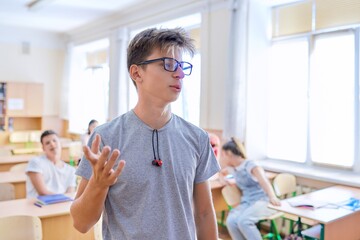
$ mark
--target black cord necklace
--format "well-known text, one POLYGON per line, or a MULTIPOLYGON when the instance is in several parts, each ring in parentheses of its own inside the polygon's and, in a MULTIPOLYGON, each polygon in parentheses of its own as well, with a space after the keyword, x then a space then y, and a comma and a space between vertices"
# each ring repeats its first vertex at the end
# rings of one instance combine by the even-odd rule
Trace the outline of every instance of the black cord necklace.
POLYGON ((154 129, 152 135, 152 145, 154 157, 154 160, 152 161, 152 165, 156 166, 161 167, 163 163, 160 157, 159 148, 158 132, 157 129, 154 129), (154 143, 154 139, 156 133, 156 139, 157 151, 158 159, 156 156, 155 148, 154 143))

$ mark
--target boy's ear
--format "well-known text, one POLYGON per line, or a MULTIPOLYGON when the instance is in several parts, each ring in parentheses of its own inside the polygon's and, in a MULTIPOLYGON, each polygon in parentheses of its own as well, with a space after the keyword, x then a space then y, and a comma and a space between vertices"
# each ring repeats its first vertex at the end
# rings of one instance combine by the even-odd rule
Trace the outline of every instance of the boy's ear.
POLYGON ((140 67, 136 65, 131 65, 129 71, 129 72, 131 79, 137 83, 142 82, 141 74, 140 71, 140 67))

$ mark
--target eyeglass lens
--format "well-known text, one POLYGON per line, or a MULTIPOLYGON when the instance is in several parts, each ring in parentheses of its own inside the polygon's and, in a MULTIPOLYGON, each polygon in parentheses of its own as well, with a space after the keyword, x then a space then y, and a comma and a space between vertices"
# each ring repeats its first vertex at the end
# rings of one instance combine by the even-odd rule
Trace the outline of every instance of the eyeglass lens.
POLYGON ((182 69, 185 75, 190 75, 191 73, 192 68, 191 64, 190 64, 186 62, 180 62, 180 63, 174 59, 169 58, 165 58, 164 61, 164 66, 165 70, 169 71, 174 72, 176 71, 179 65, 182 69))

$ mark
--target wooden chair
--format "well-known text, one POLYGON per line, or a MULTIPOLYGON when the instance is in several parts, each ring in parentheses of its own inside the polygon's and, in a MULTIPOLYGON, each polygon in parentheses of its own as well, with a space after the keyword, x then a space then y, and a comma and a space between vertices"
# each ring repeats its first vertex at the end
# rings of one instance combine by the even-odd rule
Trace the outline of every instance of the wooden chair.
POLYGON ((20 240, 24 239, 31 240, 42 240, 42 230, 41 221, 39 217, 33 216, 25 216, 12 216, 4 217, 0 218, 0 239, 13 240, 20 240))
POLYGON ((15 198, 15 188, 13 184, 9 183, 0 183, 0 201, 14 200, 15 198))
POLYGON ((28 165, 28 163, 18 163, 20 164, 16 164, 12 166, 9 170, 9 171, 16 172, 25 172, 26 169, 28 165))
MULTIPOLYGON (((223 195, 225 201, 228 205, 229 209, 230 210, 240 204, 241 200, 241 192, 239 188, 235 185, 228 185, 222 188, 222 197, 223 195)), ((268 221, 270 221, 270 233, 262 236, 264 240, 265 239, 273 239, 280 240, 282 239, 278 231, 277 226, 275 220, 283 215, 284 214, 280 212, 276 212, 278 213, 275 213, 270 216, 265 216, 259 220, 259 222, 268 221)))
MULTIPOLYGON (((294 175, 287 173, 279 173, 274 179, 272 184, 273 184, 274 191, 277 196, 282 199, 285 199, 289 197, 293 197, 296 196, 297 191, 297 187, 296 178, 294 175)), ((298 221, 298 216, 286 213, 284 213, 283 218, 289 220, 290 220, 289 234, 293 231, 294 222, 298 221)), ((313 220, 305 218, 301 218, 301 223, 302 223, 308 226, 312 226, 317 224, 317 222, 313 220)))

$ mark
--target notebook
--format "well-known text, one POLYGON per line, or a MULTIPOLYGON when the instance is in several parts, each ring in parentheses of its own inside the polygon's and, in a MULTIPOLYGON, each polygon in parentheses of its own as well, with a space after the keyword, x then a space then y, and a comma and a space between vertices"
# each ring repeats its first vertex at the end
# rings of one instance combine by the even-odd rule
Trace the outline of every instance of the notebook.
POLYGON ((51 195, 46 195, 38 196, 37 199, 37 203, 41 205, 47 205, 52 204, 69 201, 73 201, 73 199, 63 194, 55 194, 51 195))

